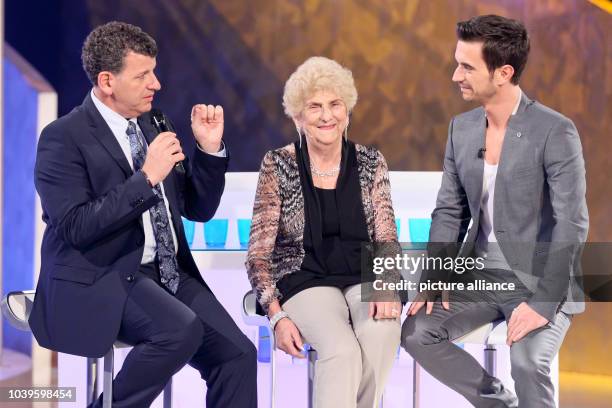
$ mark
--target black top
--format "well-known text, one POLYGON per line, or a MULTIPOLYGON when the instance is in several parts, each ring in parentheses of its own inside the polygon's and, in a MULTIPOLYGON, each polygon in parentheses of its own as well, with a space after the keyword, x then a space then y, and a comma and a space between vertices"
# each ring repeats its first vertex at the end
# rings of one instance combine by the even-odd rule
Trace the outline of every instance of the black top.
POLYGON ((342 239, 341 235, 339 210, 336 197, 338 193, 336 189, 323 189, 315 187, 315 193, 319 203, 321 218, 321 242, 315 247, 306 247, 304 259, 300 271, 287 275, 277 282, 277 287, 282 295, 280 302, 282 304, 294 295, 305 289, 318 286, 329 286, 343 289, 349 286, 360 283, 361 279, 361 241, 347 241, 342 239))
POLYGON ((303 145, 295 144, 296 156, 304 200, 304 213, 305 219, 303 241, 305 255, 299 271, 286 275, 277 282, 277 288, 281 293, 280 304, 284 303, 292 296, 305 289, 316 286, 330 286, 342 289, 361 282, 361 247, 363 242, 370 242, 361 195, 359 172, 355 144, 349 141, 343 141, 341 156, 340 169, 335 190, 327 190, 315 188, 310 169, 310 160, 308 154, 307 141, 303 137, 303 145))
POLYGON ((338 212, 335 195, 336 189, 326 189, 315 187, 319 199, 322 217, 322 229, 323 239, 329 238, 340 235, 340 229, 338 217, 338 212))

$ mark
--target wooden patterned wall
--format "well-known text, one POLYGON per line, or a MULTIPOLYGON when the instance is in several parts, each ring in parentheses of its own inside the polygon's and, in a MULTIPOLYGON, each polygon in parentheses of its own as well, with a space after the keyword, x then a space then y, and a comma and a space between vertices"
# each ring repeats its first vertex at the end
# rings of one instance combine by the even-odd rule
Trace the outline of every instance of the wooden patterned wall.
MULTIPOLYGON (((93 26, 112 19, 120 19, 139 24, 157 39, 161 50, 158 60, 158 71, 164 87, 158 102, 179 123, 182 133, 188 133, 186 120, 191 104, 197 101, 224 104, 227 118, 227 142, 232 152, 232 170, 256 171, 265 152, 295 139, 294 127, 282 112, 281 99, 283 83, 299 64, 312 55, 324 55, 335 59, 352 69, 358 88, 359 100, 353 114, 349 135, 355 141, 377 145, 384 153, 392 170, 440 170, 448 123, 453 115, 472 108, 462 100, 450 79, 454 68, 455 23, 475 15, 493 13, 524 20, 531 36, 532 52, 521 85, 524 93, 573 119, 581 133, 588 174, 588 201, 591 218, 590 241, 612 241, 612 217, 610 213, 612 190, 610 178, 612 143, 612 19, 610 14, 584 0, 407 0, 403 1, 339 0, 268 0, 264 1, 212 0, 179 0, 168 2, 110 0, 104 3, 89 0, 93 26)), ((573 350, 563 362, 566 368, 612 373, 595 353, 585 356, 580 329, 571 330, 565 347, 573 350)), ((589 330, 598 323, 586 317, 576 319, 575 325, 589 330)), ((598 304, 598 310, 605 310, 607 328, 612 326, 612 307, 598 304)), ((601 336, 599 344, 609 350, 612 343, 601 336)))
POLYGON ((439 170, 449 121, 453 115, 469 109, 450 80, 454 68, 455 22, 479 14, 494 13, 524 20, 532 39, 532 52, 521 86, 527 94, 573 119, 582 135, 588 172, 588 195, 592 224, 590 239, 596 241, 612 241, 612 218, 608 214, 612 185, 608 179, 609 153, 612 149, 612 102, 612 17, 603 10, 584 0, 540 0, 536 1, 498 0, 415 0, 404 1, 324 0, 295 1, 179 0, 150 7, 151 1, 122 2, 117 0, 102 3, 91 0, 92 26, 113 19, 123 19, 140 25, 157 38, 161 50, 158 69, 164 88, 158 101, 179 123, 179 128, 187 132, 186 116, 192 103, 196 101, 223 103, 228 114, 228 141, 233 153, 232 170, 256 171, 264 152, 293 140, 295 133, 290 121, 284 117, 280 101, 285 80, 302 61, 313 55, 324 55, 335 59, 353 70, 360 97, 353 114, 350 136, 354 141, 379 145, 393 170, 439 170))

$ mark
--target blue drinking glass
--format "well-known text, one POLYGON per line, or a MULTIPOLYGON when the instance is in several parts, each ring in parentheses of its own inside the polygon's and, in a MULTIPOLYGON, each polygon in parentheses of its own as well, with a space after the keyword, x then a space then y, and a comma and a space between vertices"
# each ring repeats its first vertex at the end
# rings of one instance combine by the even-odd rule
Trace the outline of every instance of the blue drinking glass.
POLYGON ((187 242, 190 248, 191 248, 193 243, 195 230, 195 222, 187 219, 181 216, 184 229, 187 242))
POLYGON ((204 238, 207 248, 224 248, 226 243, 228 226, 228 219, 212 219, 204 224, 204 238))
POLYGON ((431 223, 431 218, 411 218, 408 222, 410 238, 410 241, 414 243, 424 243, 428 242, 429 238, 429 234, 431 223))
POLYGON ((238 219, 237 222, 239 242, 241 248, 247 248, 249 239, 251 224, 251 219, 238 219))
POLYGON ((268 328, 263 326, 259 326, 259 342, 258 340, 259 345, 258 349, 257 360, 264 363, 269 363, 271 359, 270 341, 269 336, 270 338, 270 333, 268 328))

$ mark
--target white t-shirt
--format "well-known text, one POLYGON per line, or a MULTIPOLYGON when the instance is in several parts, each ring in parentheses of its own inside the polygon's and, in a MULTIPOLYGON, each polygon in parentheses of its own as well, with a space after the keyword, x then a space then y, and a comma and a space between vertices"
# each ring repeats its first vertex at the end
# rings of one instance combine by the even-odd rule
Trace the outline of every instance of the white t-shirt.
MULTIPOLYGON (((483 159, 484 163, 482 195, 481 195, 480 218, 479 230, 476 241, 475 252, 476 256, 481 257, 485 259, 484 263, 485 269, 499 269, 512 270, 498 244, 494 231, 494 206, 495 186, 498 167, 498 164, 493 165, 488 163, 483 159)), ((515 115, 518 110, 522 96, 522 91, 519 89, 518 99, 511 115, 515 115)))
POLYGON ((484 263, 485 269, 500 269, 511 270, 498 244, 494 231, 494 208, 495 186, 498 164, 494 165, 488 164, 485 160, 484 165, 483 184, 481 200, 480 221, 475 250, 476 255, 485 259, 484 263))

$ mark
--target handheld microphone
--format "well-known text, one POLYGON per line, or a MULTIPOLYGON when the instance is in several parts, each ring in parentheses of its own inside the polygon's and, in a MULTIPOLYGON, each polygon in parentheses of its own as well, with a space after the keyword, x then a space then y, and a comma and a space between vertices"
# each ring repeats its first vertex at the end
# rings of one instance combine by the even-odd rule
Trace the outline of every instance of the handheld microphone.
MULTIPOLYGON (((153 109, 150 111, 151 117, 151 123, 155 128, 157 130, 158 134, 164 132, 171 132, 175 133, 173 126, 162 111, 158 109, 153 109)), ((185 172, 185 170, 181 160, 175 164, 175 170, 183 175, 185 172)))
POLYGON ((484 153, 486 152, 486 148, 484 147, 483 147, 478 150, 477 156, 479 159, 483 159, 484 157, 484 153))

